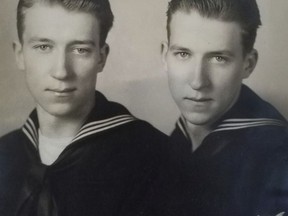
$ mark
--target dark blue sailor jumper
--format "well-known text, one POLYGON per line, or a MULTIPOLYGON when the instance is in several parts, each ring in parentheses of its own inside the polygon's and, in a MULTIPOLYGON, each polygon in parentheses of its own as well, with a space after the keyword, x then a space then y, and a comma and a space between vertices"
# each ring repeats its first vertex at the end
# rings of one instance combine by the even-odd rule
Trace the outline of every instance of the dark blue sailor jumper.
POLYGON ((257 216, 276 215, 285 211, 288 216, 288 151, 287 122, 275 108, 260 98, 251 90, 247 87, 243 85, 239 98, 235 105, 214 125, 214 130, 205 138, 200 147, 192 153, 192 144, 188 136, 185 128, 185 124, 182 118, 176 123, 176 127, 171 135, 171 139, 174 144, 174 151, 178 156, 178 160, 182 162, 186 169, 184 172, 186 176, 182 179, 182 183, 177 185, 177 190, 167 206, 167 215, 204 215, 235 216, 239 215, 244 216, 257 216))
POLYGON ((42 165, 38 150, 38 126, 37 114, 34 110, 23 127, 5 136, 0 139, 0 216, 13 216, 17 215, 26 216, 102 216, 135 215, 139 213, 142 203, 154 180, 160 172, 162 162, 165 161, 167 137, 145 122, 136 119, 122 106, 116 103, 110 102, 100 93, 96 91, 96 98, 95 107, 90 114, 86 122, 75 137, 72 142, 51 166, 42 165))

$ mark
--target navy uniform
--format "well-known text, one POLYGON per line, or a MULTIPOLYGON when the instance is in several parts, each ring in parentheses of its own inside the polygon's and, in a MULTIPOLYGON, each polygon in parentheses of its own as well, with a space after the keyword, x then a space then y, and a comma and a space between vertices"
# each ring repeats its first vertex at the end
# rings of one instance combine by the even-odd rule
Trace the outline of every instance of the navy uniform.
POLYGON ((22 128, 6 135, 0 139, 0 216, 7 216, 18 215, 25 216, 53 216, 95 216, 134 215, 141 214, 142 204, 153 182, 161 172, 161 167, 167 159, 167 137, 147 123, 132 116, 122 105, 108 101, 101 93, 96 92, 96 104, 82 127, 71 143, 61 154, 55 162, 49 166, 42 164, 38 149, 38 126, 37 114, 34 110, 22 128))
POLYGON ((271 105, 264 101, 246 86, 243 85, 239 98, 233 107, 213 126, 214 130, 205 138, 199 148, 193 151, 193 144, 189 138, 185 125, 185 120, 181 117, 176 124, 176 128, 171 135, 171 140, 174 144, 174 151, 180 161, 186 169, 184 178, 176 191, 175 198, 170 199, 170 215, 212 215, 227 216, 225 215, 257 216, 276 215, 285 212, 288 216, 288 146, 287 123, 284 117, 271 105))

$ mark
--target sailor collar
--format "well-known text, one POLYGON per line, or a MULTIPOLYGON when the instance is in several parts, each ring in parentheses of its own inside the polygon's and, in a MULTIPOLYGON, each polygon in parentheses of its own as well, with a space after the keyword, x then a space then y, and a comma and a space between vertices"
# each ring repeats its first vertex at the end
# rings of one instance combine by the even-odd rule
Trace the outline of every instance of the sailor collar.
MULTIPOLYGON (((85 138, 115 128, 133 121, 138 120, 133 116, 131 115, 127 109, 118 103, 110 102, 103 96, 100 92, 96 91, 96 105, 89 114, 87 119, 71 142, 72 144, 85 138)), ((22 128, 23 132, 34 146, 38 150, 38 130, 39 126, 37 114, 36 110, 33 110, 29 117, 26 121, 22 128)))
MULTIPOLYGON (((264 101, 245 85, 242 85, 241 93, 238 100, 228 112, 214 124, 213 129, 210 134, 215 132, 226 131, 237 130, 255 127, 266 126, 270 126, 287 127, 287 122, 283 116, 273 107, 271 105, 264 101)), ((186 120, 182 115, 179 119, 176 124, 188 140, 190 140, 187 129, 186 124, 186 120)))

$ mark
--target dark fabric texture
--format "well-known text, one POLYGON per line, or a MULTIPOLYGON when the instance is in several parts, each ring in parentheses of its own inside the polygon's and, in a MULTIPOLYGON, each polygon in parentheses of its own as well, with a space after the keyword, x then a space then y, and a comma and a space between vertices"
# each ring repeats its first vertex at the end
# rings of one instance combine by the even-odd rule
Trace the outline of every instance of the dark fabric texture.
MULTIPOLYGON (((42 164, 37 148, 21 129, 11 132, 0 139, 0 216, 13 216, 17 215, 26 216, 94 216, 142 215, 143 203, 155 180, 161 173, 161 168, 167 160, 168 142, 166 136, 147 123, 136 119, 136 120, 86 136, 70 144, 53 164, 48 166, 42 164)), ((96 104, 85 125, 97 120, 104 120, 116 115, 130 114, 122 105, 108 101, 101 93, 96 92, 96 104)), ((37 128, 37 115, 35 111, 30 116, 37 128)))
POLYGON ((165 210, 165 215, 189 215, 238 216, 266 216, 275 215, 285 212, 288 216, 288 147, 287 122, 275 108, 260 98, 251 90, 247 87, 243 86, 238 100, 234 106, 215 124, 215 131, 211 133, 205 138, 200 147, 192 153, 192 145, 191 141, 187 139, 177 123, 171 135, 171 140, 174 145, 174 151, 182 165, 184 175, 183 179, 179 181, 174 190, 170 187, 174 196, 168 198, 165 210), (265 125, 266 119, 275 119, 265 125), (251 126, 256 120, 257 119, 258 124, 251 126), (223 122, 228 123, 225 128, 223 122), (236 128, 236 125, 244 126, 236 128), (218 130, 222 128, 226 130, 218 130))

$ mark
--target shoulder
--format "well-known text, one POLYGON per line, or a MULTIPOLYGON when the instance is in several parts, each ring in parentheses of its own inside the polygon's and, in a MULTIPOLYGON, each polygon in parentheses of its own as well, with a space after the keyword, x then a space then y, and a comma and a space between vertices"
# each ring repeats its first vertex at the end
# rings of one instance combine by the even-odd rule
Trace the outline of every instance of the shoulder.
POLYGON ((16 130, 7 134, 0 138, 0 185, 1 189, 0 200, 1 205, 0 206, 0 215, 12 215, 15 210, 15 205, 17 204, 18 194, 22 186, 23 181, 27 169, 26 162, 23 158, 24 151, 25 153, 24 145, 22 145, 23 135, 20 130, 16 130))
POLYGON ((236 135, 235 138, 237 137, 244 142, 248 143, 252 143, 251 144, 252 147, 258 148, 258 152, 261 148, 263 150, 265 149, 268 153, 272 151, 274 149, 282 148, 282 147, 286 148, 288 145, 288 128, 283 126, 266 125, 268 126, 264 126, 254 127, 244 130, 236 135))
POLYGON ((164 134, 164 133, 157 129, 149 123, 143 120, 140 120, 138 119, 134 121, 127 125, 127 127, 135 133, 136 133, 137 136, 143 136, 147 137, 147 139, 155 138, 158 139, 168 139, 168 136, 164 134), (148 137, 146 136, 149 135, 148 137))
POLYGON ((13 166, 18 163, 23 160, 25 149, 24 140, 26 139, 24 135, 21 130, 16 130, 7 134, 0 138, 0 163, 5 164, 7 164, 4 166, 13 166))
POLYGON ((244 85, 243 84, 239 98, 236 103, 231 109, 228 114, 234 118, 250 118, 254 119, 257 118, 264 119, 262 118, 269 119, 276 119, 280 121, 280 120, 286 122, 286 120, 278 110, 270 103, 266 101, 258 95, 252 90, 248 87, 244 85))
POLYGON ((131 143, 135 146, 143 146, 139 148, 142 149, 152 149, 156 150, 157 149, 159 150, 168 146, 168 136, 162 132, 157 129, 149 123, 145 121, 137 119, 118 128, 120 129, 116 132, 116 133, 131 143))
POLYGON ((99 132, 95 133, 95 136, 90 136, 94 143, 97 139, 102 142, 106 144, 106 148, 117 148, 121 147, 121 151, 124 152, 124 151, 131 155, 137 154, 141 156, 149 154, 151 156, 155 155, 155 154, 160 152, 164 149, 168 147, 168 137, 163 133, 157 129, 147 122, 139 119, 131 114, 126 107, 119 103, 107 100, 105 96, 96 90, 96 104, 94 109, 88 119, 88 123, 86 125, 92 130, 87 132, 89 133, 93 130, 99 132))
POLYGON ((104 95, 97 91, 96 94, 96 110, 92 118, 99 118, 100 115, 102 119, 107 119, 110 123, 116 125, 119 123, 120 126, 116 126, 114 130, 110 130, 110 134, 114 134, 122 137, 128 139, 136 140, 139 142, 146 142, 150 143, 161 142, 166 142, 169 138, 163 133, 144 120, 138 119, 131 114, 126 107, 119 103, 107 100, 104 95), (123 124, 127 118, 127 123, 120 125, 120 118, 123 124), (112 117, 113 121, 108 120, 112 117), (134 119, 131 121, 129 120, 134 119), (115 131, 115 133, 112 132, 115 131))
POLYGON ((19 129, 12 131, 5 135, 0 138, 0 147, 1 151, 7 150, 13 148, 17 142, 20 142, 23 138, 23 134, 20 129, 19 129))
POLYGON ((245 144, 246 147, 250 147, 259 153, 260 149, 269 151, 283 145, 288 145, 288 138, 287 136, 288 132, 287 128, 288 124, 286 120, 275 107, 261 98, 249 88, 243 84, 239 98, 235 105, 230 109, 218 123, 217 128, 213 131, 234 142, 245 144))

